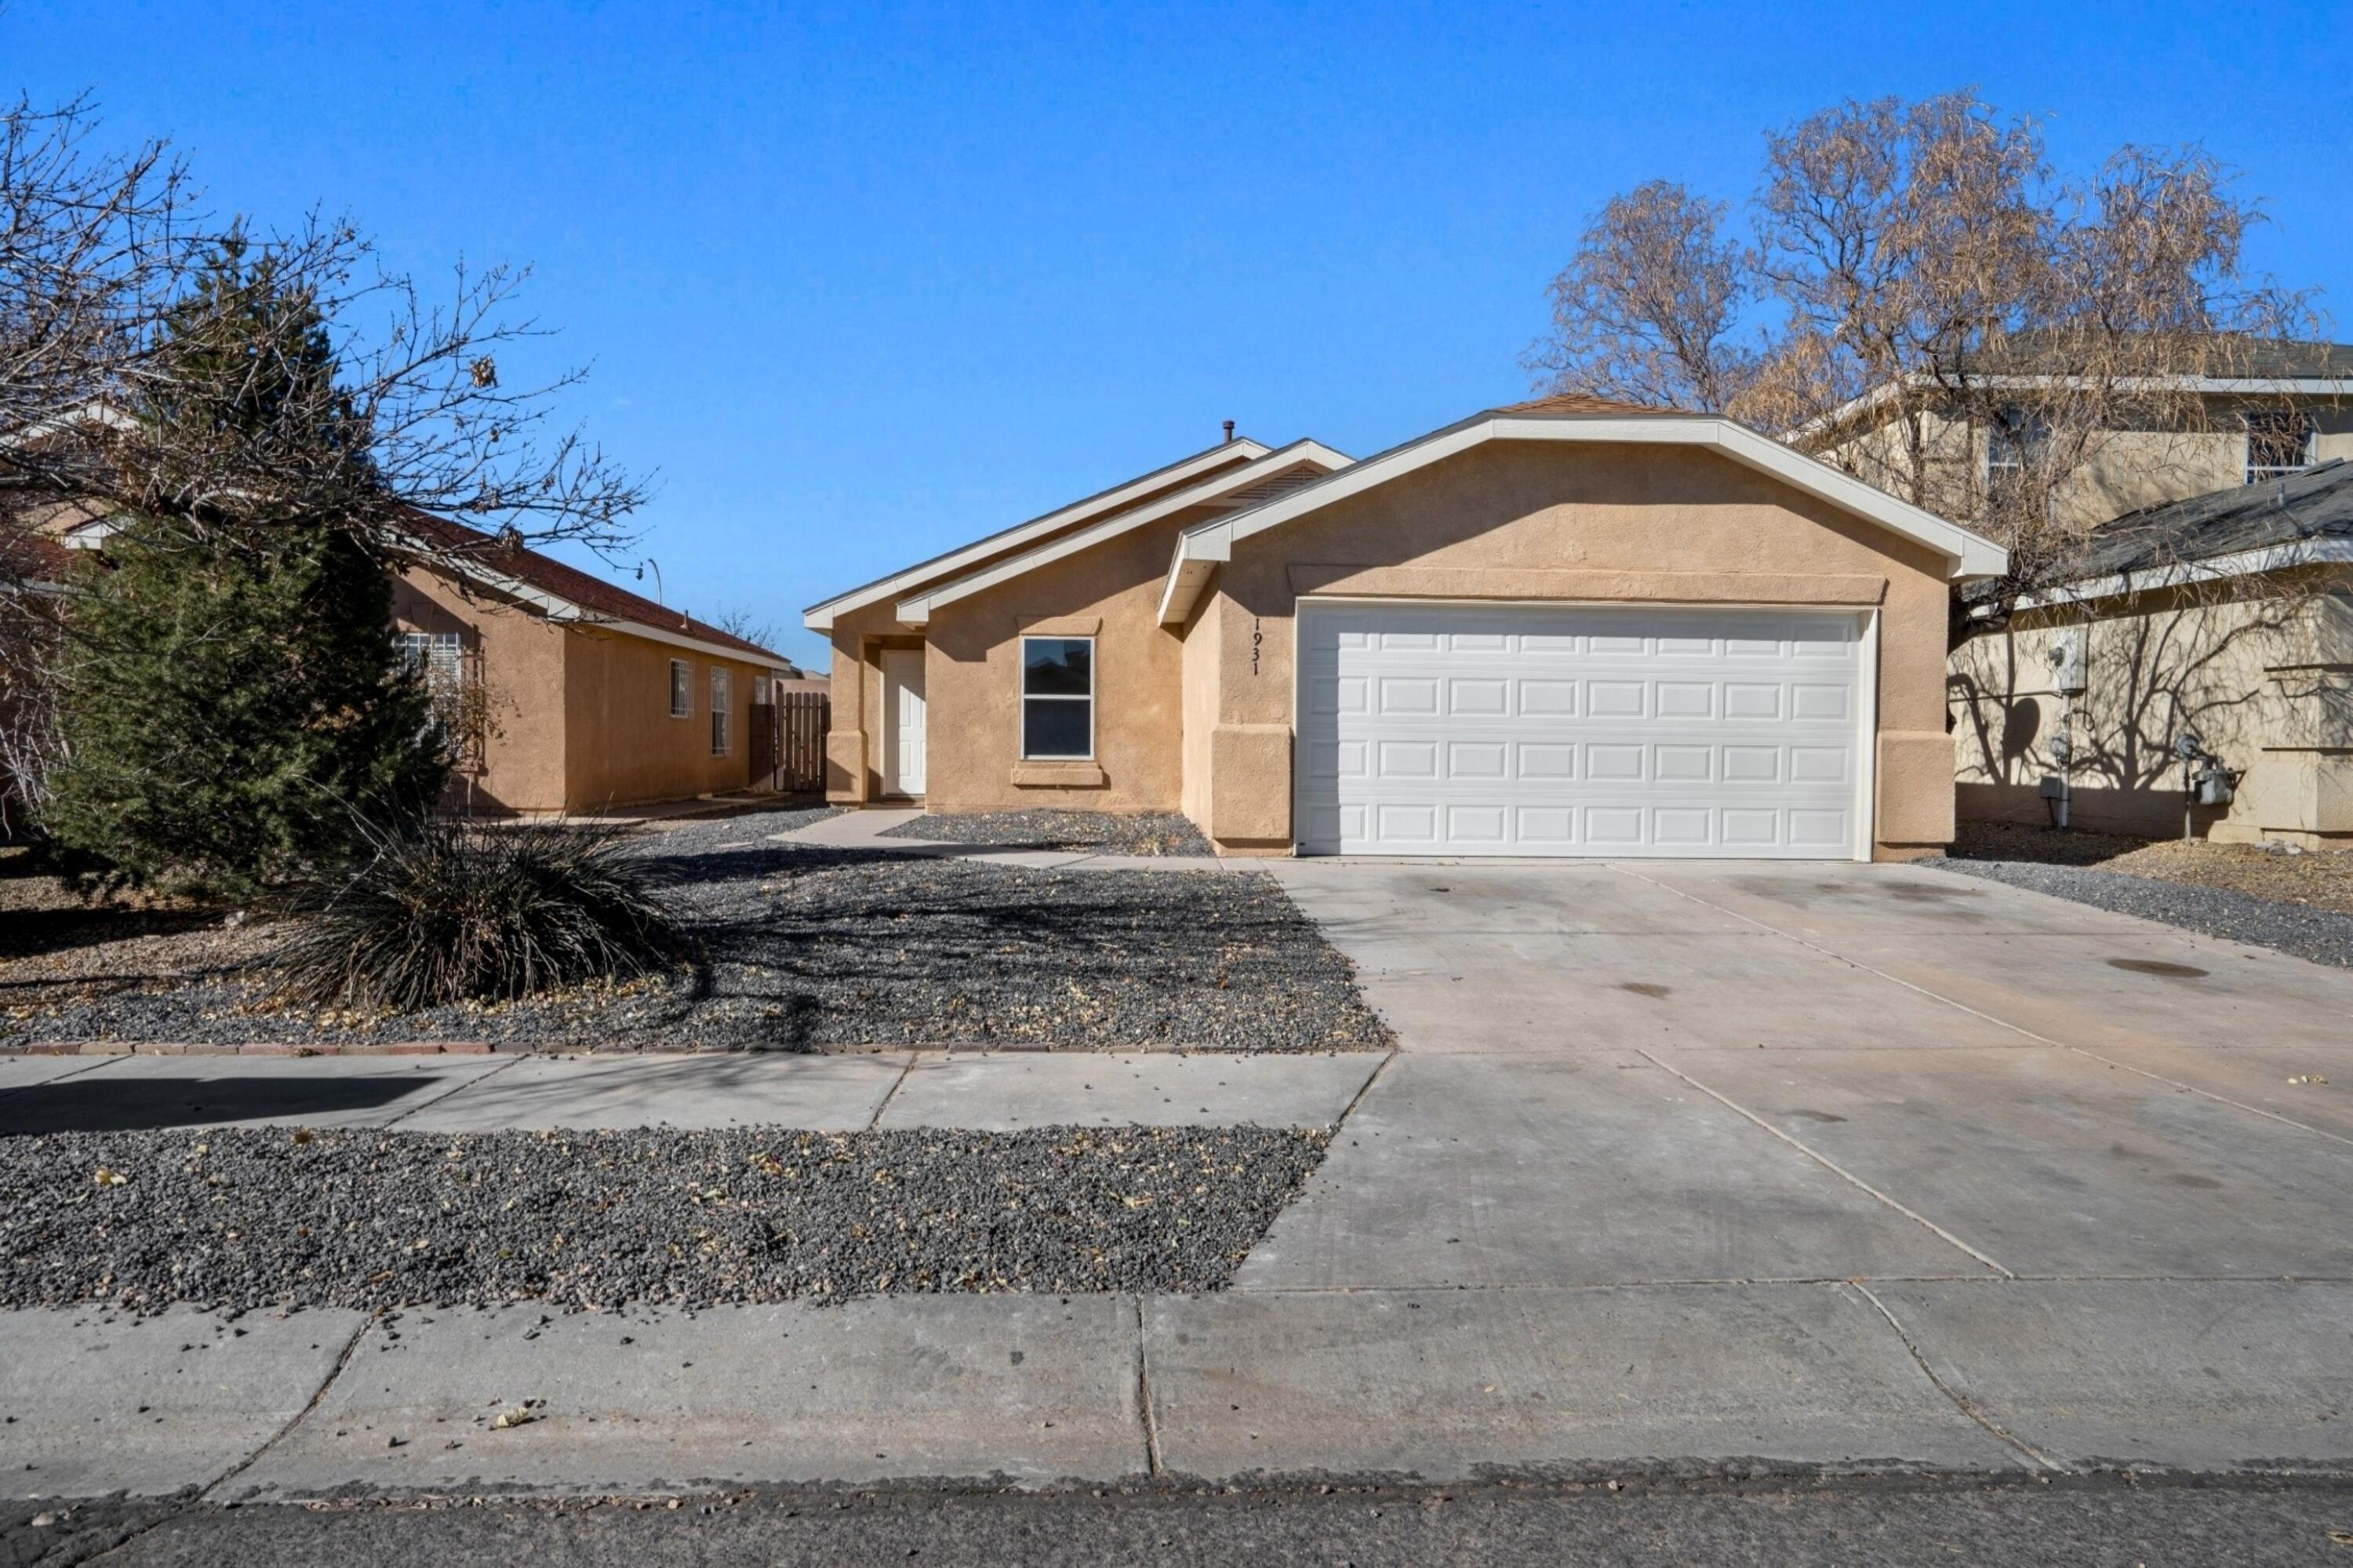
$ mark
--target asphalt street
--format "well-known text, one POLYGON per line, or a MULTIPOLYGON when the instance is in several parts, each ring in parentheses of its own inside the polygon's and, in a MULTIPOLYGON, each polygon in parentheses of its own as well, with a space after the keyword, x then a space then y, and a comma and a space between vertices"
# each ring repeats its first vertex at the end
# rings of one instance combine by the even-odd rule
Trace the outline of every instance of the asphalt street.
POLYGON ((219 1507, 162 1503, 9 1504, 0 1519, 0 1563, 14 1568, 102 1563, 110 1568, 245 1568, 343 1563, 445 1568, 518 1563, 666 1568, 671 1565, 921 1563, 991 1565, 1219 1564, 1875 1564, 2242 1565, 2353 1563, 2353 1481, 2129 1478, 2114 1475, 2031 1482, 1896 1478, 1810 1481, 1641 1481, 1608 1487, 1006 1493, 775 1492, 677 1498, 219 1507))

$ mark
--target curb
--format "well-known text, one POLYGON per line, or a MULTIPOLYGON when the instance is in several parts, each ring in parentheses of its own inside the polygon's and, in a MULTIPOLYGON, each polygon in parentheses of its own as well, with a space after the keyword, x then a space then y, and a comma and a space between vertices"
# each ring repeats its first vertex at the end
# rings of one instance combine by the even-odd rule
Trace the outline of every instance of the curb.
POLYGON ((100 1041, 92 1042, 37 1042, 18 1046, 0 1047, 0 1055, 78 1056, 122 1055, 269 1057, 480 1055, 495 1054, 496 1044, 485 1042, 418 1042, 301 1044, 297 1043, 193 1044, 100 1041))

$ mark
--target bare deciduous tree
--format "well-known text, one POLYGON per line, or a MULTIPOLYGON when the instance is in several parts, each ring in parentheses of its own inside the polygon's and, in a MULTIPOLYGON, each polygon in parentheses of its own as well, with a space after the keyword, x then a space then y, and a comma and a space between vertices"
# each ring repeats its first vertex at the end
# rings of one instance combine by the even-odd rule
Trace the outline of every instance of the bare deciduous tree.
POLYGON ((60 508, 100 516, 126 512, 162 535, 236 526, 333 526, 350 530, 385 556, 463 554, 484 546, 414 528, 417 514, 462 522, 494 537, 580 541, 602 551, 621 547, 644 488, 576 432, 548 429, 552 399, 580 376, 574 370, 521 386, 501 379, 499 359, 544 331, 515 312, 526 273, 508 267, 457 270, 438 291, 383 267, 373 245, 352 223, 311 217, 286 233, 260 237, 240 223, 215 223, 197 207, 186 169, 158 142, 117 154, 96 147, 97 122, 86 101, 47 111, 22 101, 0 113, 0 541, 55 522, 60 508), (286 352, 290 334, 252 328, 253 299, 216 299, 222 345, 248 353, 256 382, 304 385, 303 397, 274 402, 259 420, 174 421, 174 344, 205 336, 205 323, 189 319, 194 281, 225 246, 247 248, 258 260, 255 288, 324 319, 337 369, 332 380, 291 378, 269 357, 286 352))
POLYGON ((1656 406, 1722 409, 1741 397, 1755 377, 1757 355, 1735 342, 1740 313, 1752 301, 1756 281, 1738 247, 1722 234, 1727 209, 1668 181, 1652 181, 1607 203, 1584 230, 1575 260, 1551 283, 1555 335, 1531 355, 1530 366, 1551 373, 1558 388, 1656 406))
POLYGON ((1857 476, 1927 509, 1974 524, 2011 546, 2013 585, 2022 589, 2063 576, 2092 512, 2085 499, 2116 440, 2134 437, 2133 463, 2165 462, 2167 441, 2209 429, 2216 408, 2190 382, 2243 373, 2263 353, 2319 330, 2307 302, 2246 276, 2242 242, 2259 213, 2203 150, 2125 147, 2081 179, 2053 174, 2038 127, 1961 91, 1920 101, 1844 102, 1771 135, 1745 243, 1723 231, 1726 208, 1661 182, 1606 205, 1552 286, 1555 334, 1530 359, 1552 387, 1725 413, 1795 441, 1857 476))
POLYGON ((779 644, 779 625, 774 620, 743 605, 725 607, 715 614, 712 623, 721 630, 765 649, 775 650, 779 644))

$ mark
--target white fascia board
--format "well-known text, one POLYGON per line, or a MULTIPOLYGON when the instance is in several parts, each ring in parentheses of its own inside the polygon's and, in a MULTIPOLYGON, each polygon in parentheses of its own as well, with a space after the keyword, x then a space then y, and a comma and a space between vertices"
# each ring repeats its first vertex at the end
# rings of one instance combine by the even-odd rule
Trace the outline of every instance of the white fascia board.
POLYGON ((1537 418, 1504 415, 1469 421, 1357 464, 1308 488, 1229 518, 1219 519, 1185 531, 1161 601, 1164 624, 1179 624, 1193 609, 1180 570, 1187 561, 1228 561, 1234 543, 1486 442, 1498 440, 1689 446, 1711 450, 1934 550, 1948 562, 1948 577, 1955 580, 2000 575, 2008 567, 2008 551, 1990 539, 1911 504, 1731 420, 1710 416, 1669 416, 1537 418))
POLYGON ((837 617, 960 571, 997 552, 1018 546, 1134 501, 1137 496, 1230 462, 1237 454, 1253 461, 1270 450, 1250 438, 1239 437, 1120 485, 809 607, 804 613, 804 626, 812 631, 829 631, 837 617))
POLYGON ((1137 528, 1192 507, 1209 503, 1303 464, 1318 467, 1327 473, 1345 469, 1355 460, 1314 440, 1301 440, 1250 462, 1142 507, 1118 514, 1092 525, 1061 535, 1036 547, 930 589, 925 593, 899 602, 894 613, 900 623, 924 627, 934 609, 1029 572, 1137 528))
POLYGON ((0 436, 0 450, 30 444, 83 423, 94 424, 122 431, 139 428, 139 419, 113 404, 102 399, 93 398, 48 418, 0 436))
MULTIPOLYGON (((2107 379, 2077 376, 1996 375, 1955 377, 1957 385, 1992 390, 2077 390, 2097 386, 2126 394, 2168 391, 2215 396, 2338 397, 2353 395, 2353 376, 2317 377, 2139 376, 2107 379)), ((1898 382, 1887 382, 1785 432, 1783 441, 1798 441, 1834 428, 1892 399, 1899 389, 1928 390, 1944 385, 1937 376, 1916 373, 1898 382)))
POLYGON ((1202 588, 1218 568, 1215 560, 1187 556, 1183 540, 1178 541, 1157 610, 1159 623, 1165 626, 1180 626, 1189 618, 1202 588))
MULTIPOLYGON (((2073 582, 2020 596, 2014 606, 2019 609, 2036 609, 2263 574, 2314 565, 2353 565, 2353 540, 2329 538, 2273 546, 2200 561, 2173 564, 2139 572, 2126 571, 2073 582)), ((1980 606, 1971 611, 1973 620, 1991 614, 1992 606, 1980 606)))

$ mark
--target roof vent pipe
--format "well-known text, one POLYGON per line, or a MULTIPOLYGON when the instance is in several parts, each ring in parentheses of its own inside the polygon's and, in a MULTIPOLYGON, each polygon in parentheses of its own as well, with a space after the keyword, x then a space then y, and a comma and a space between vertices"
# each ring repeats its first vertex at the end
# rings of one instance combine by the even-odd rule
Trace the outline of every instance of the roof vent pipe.
POLYGON ((1235 422, 1229 418, 1222 421, 1224 440, 1228 444, 1234 440, 1235 422))

